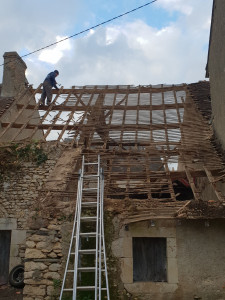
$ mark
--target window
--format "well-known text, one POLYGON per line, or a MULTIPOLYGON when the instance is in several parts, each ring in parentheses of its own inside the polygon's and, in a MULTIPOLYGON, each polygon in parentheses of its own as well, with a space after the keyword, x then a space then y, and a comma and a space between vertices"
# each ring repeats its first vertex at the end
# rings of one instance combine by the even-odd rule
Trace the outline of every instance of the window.
POLYGON ((149 281, 154 282, 163 282, 167 281, 167 268, 166 245, 166 238, 158 238, 134 237, 133 240, 133 282, 145 282, 149 281))

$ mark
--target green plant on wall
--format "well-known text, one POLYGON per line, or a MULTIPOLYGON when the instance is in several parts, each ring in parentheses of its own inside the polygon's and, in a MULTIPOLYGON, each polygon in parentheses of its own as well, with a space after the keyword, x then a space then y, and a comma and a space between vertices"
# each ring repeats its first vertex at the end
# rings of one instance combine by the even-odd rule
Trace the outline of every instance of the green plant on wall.
POLYGON ((21 166, 22 162, 32 161, 36 163, 37 167, 43 163, 48 159, 47 155, 44 151, 40 144, 37 142, 32 142, 28 144, 20 143, 14 143, 7 146, 1 147, 0 148, 0 165, 1 173, 5 173, 8 171, 12 171, 17 169, 21 166))

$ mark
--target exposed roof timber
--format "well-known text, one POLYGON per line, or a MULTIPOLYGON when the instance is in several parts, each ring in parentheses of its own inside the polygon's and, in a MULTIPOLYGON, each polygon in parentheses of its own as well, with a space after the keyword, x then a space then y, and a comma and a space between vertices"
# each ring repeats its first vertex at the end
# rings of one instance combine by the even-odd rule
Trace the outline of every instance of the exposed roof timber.
MULTIPOLYGON (((189 104, 178 103, 176 104, 171 104, 155 105, 151 105, 151 110, 163 110, 181 108, 187 107, 191 107, 191 106, 190 102, 189 104)), ((113 109, 113 110, 148 110, 150 109, 150 105, 127 105, 126 107, 122 105, 115 105, 113 109)), ((73 111, 74 109, 74 105, 69 105, 71 106, 65 105, 53 105, 50 110, 51 111, 73 111)), ((82 111, 86 110, 86 105, 82 105, 84 106, 80 106, 76 107, 76 111, 82 112, 82 111)), ((112 106, 108 105, 104 105, 100 108, 104 111, 112 109, 112 106)), ((46 106, 41 106, 40 105, 39 110, 48 111, 50 107, 46 106)), ((26 108, 32 110, 36 107, 33 105, 27 105, 26 108)), ((20 109, 24 107, 25 106, 21 104, 17 104, 17 108, 20 109)), ((90 108, 92 107, 91 105, 90 108)))
MULTIPOLYGON (((0 139, 9 129, 17 128, 18 130, 11 141, 15 141, 23 130, 31 131, 27 141, 32 140, 37 130, 44 130, 43 142, 50 138, 57 143, 66 143, 67 147, 81 147, 88 158, 92 159, 97 153, 101 155, 102 160, 105 165, 105 187, 106 197, 115 196, 129 198, 131 194, 140 195, 144 193, 154 205, 158 203, 164 207, 169 203, 176 208, 175 212, 184 206, 186 202, 177 205, 176 197, 173 186, 173 181, 180 178, 188 180, 196 199, 200 199, 193 177, 215 180, 214 176, 221 177, 223 165, 212 145, 210 140, 212 132, 203 116, 211 107, 205 108, 205 103, 208 103, 209 83, 202 82, 190 86, 184 85, 176 86, 140 87, 89 87, 66 89, 62 88, 58 91, 54 91, 53 101, 50 106, 39 106, 38 99, 40 99, 41 87, 33 92, 32 101, 36 100, 36 105, 31 105, 31 98, 29 98, 25 105, 17 101, 18 113, 13 116, 12 122, 2 121, 3 130, 0 134, 0 139), (173 165, 179 163, 187 171, 171 171, 173 165), (28 121, 22 122, 22 112, 27 111, 30 116, 28 121), (34 113, 39 111, 40 119, 34 120, 34 113), (205 170, 209 170, 211 175, 207 174, 205 170), (197 102, 201 100, 199 107, 197 102)), ((215 191, 215 185, 211 184, 215 191)), ((217 192, 217 197, 221 195, 217 192)))

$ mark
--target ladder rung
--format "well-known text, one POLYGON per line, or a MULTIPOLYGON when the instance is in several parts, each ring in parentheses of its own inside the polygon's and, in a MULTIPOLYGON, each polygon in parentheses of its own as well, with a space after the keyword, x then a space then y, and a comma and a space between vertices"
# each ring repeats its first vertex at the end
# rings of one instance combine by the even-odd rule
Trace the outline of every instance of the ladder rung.
MULTIPOLYGON (((78 271, 83 272, 93 272, 97 269, 94 267, 80 267, 79 266, 78 271)), ((67 272, 74 273, 74 270, 67 270, 67 272)), ((104 272, 105 272, 104 267, 102 267, 101 271, 104 272)), ((98 268, 97 268, 98 270, 100 269, 98 268)))
POLYGON ((79 250, 79 253, 88 254, 95 254, 96 252, 96 250, 94 249, 82 249, 84 250, 79 250))
POLYGON ((95 237, 96 236, 96 232, 91 232, 89 233, 80 233, 80 236, 89 237, 95 237))
POLYGON ((79 266, 78 271, 85 272, 91 272, 95 271, 95 267, 80 267, 79 266))
MULTIPOLYGON (((94 249, 82 249, 84 250, 79 250, 79 253, 83 254, 81 253, 86 254, 95 254, 96 252, 96 250, 94 249)), ((70 255, 75 255, 75 252, 71 252, 70 255)), ((102 249, 101 254, 104 254, 104 252, 102 249)), ((99 253, 99 250, 98 251, 99 253)))
POLYGON ((84 163, 84 165, 98 165, 98 162, 94 162, 96 163, 84 163))
MULTIPOLYGON (((96 237, 96 233, 94 232, 90 233, 80 233, 80 236, 83 237, 96 237)), ((74 236, 74 239, 76 239, 76 236, 74 236)), ((98 235, 99 235, 99 234, 98 233, 98 235)))
MULTIPOLYGON (((91 272, 95 271, 95 267, 80 267, 79 266, 78 271, 85 272, 91 272)), ((68 270, 66 271, 72 273, 75 271, 73 270, 68 270)))
MULTIPOLYGON (((91 290, 95 290, 95 286, 81 286, 76 288, 78 289, 76 290, 84 290, 82 291, 91 290)), ((70 292, 74 290, 71 288, 66 288, 62 290, 66 292, 69 291, 70 291, 70 292)), ((101 290, 108 290, 105 288, 101 288, 101 290)), ((98 287, 97 289, 99 289, 98 287)))
POLYGON ((97 202, 82 202, 82 206, 96 206, 97 204, 97 202))
POLYGON ((84 221, 96 221, 97 219, 97 217, 81 217, 80 219, 84 221))
POLYGON ((90 190, 97 190, 99 188, 83 188, 83 191, 90 190))
MULTIPOLYGON (((86 291, 95 290, 95 286, 77 286, 77 290, 86 291)), ((101 290, 108 290, 105 288, 101 288, 101 290)), ((97 289, 99 289, 98 286, 97 289)))
POLYGON ((95 177, 99 177, 99 175, 94 174, 92 175, 86 175, 82 176, 82 178, 86 178, 95 177))

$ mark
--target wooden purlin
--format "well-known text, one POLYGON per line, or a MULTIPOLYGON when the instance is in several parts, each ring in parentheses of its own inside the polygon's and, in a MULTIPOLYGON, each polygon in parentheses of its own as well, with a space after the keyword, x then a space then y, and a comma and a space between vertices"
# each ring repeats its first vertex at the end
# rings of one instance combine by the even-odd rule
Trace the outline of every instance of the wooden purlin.
MULTIPOLYGON (((141 86, 143 85, 137 86, 138 87, 134 86, 127 85, 126 88, 118 86, 119 85, 112 87, 108 86, 104 86, 100 88, 97 86, 90 87, 86 86, 86 92, 84 93, 89 94, 98 93, 98 91, 99 91, 104 94, 106 93, 110 94, 114 94, 116 92, 122 94, 127 94, 127 87, 129 87, 129 93, 131 94, 135 94, 137 93, 137 89, 140 89, 141 94, 142 93, 160 93, 163 91, 165 92, 173 90, 177 91, 181 91, 186 90, 187 86, 186 84, 176 85, 163 86, 163 88, 161 84, 158 87, 154 86, 141 86)), ((79 88, 76 88, 76 92, 79 93, 83 93, 83 87, 79 88)), ((63 94, 67 94, 69 93, 71 89, 63 89, 62 92, 63 94)), ((57 92, 56 90, 52 90, 53 94, 56 94, 57 92)))

